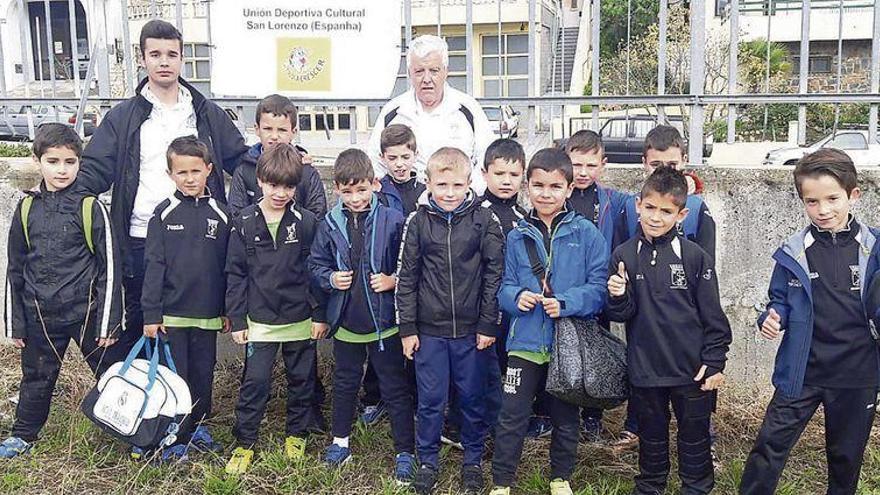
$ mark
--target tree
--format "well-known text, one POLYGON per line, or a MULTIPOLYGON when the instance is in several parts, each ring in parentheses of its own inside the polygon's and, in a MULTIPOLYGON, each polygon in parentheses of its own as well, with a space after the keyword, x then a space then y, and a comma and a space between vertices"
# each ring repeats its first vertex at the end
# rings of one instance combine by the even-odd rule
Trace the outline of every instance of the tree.
POLYGON ((601 6, 600 54, 603 59, 612 57, 626 44, 628 11, 631 10, 630 23, 630 33, 631 39, 640 36, 658 21, 659 2, 655 0, 603 0, 601 6))

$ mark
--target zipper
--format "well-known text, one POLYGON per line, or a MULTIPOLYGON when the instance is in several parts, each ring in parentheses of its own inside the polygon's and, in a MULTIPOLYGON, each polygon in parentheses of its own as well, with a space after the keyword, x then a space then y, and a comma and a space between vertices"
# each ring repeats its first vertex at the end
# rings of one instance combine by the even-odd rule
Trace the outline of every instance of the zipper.
POLYGON ((453 328, 453 338, 457 338, 457 326, 455 310, 455 300, 453 278, 453 273, 451 251, 452 218, 451 217, 447 219, 448 230, 447 228, 447 253, 449 272, 449 281, 451 300, 453 328))

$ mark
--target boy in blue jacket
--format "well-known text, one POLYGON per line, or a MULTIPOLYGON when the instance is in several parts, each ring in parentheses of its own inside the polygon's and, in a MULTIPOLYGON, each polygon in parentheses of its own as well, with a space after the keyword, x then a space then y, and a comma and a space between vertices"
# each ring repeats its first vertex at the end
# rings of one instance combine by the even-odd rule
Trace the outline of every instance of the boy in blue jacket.
POLYGON ((772 255, 776 263, 771 279, 767 309, 758 320, 759 333, 766 339, 775 339, 782 335, 772 379, 776 391, 769 405, 754 447, 747 460, 740 489, 741 494, 765 494, 774 492, 791 449, 821 403, 824 410, 829 495, 855 494, 864 452, 874 418, 880 374, 876 325, 880 303, 880 293, 876 278, 878 267, 877 231, 855 220, 850 207, 860 196, 856 170, 850 158, 838 149, 824 149, 803 157, 794 170, 795 186, 812 224, 791 237, 772 255))
MULTIPOLYGON (((503 384, 502 408, 497 426, 493 465, 494 495, 509 494, 522 451, 533 400, 544 388, 555 328, 554 320, 561 317, 595 318, 605 306, 608 251, 604 240, 592 222, 568 208, 567 201, 573 191, 573 175, 571 161, 563 150, 545 148, 534 155, 527 170, 528 191, 533 210, 507 236, 504 275, 499 295, 500 307, 511 319, 507 343, 508 364, 503 384), (544 264, 542 280, 533 269, 531 249, 544 264)), ((575 463, 578 439, 579 407, 551 397, 550 415, 553 426, 550 449, 551 471, 551 495, 572 494, 569 482, 575 463)))
POLYGON ((319 225, 313 245, 309 265, 313 280, 329 295, 327 314, 330 330, 334 335, 333 411, 332 424, 333 443, 326 449, 324 461, 331 466, 340 466, 351 459, 350 437, 357 404, 357 395, 364 372, 364 364, 368 356, 377 376, 379 388, 389 410, 396 453, 395 479, 404 483, 411 482, 415 472, 413 407, 404 368, 404 358, 395 315, 394 293, 397 261, 404 218, 401 212, 379 203, 378 188, 371 162, 365 153, 355 148, 341 152, 335 163, 333 177, 336 192, 340 199, 319 225))

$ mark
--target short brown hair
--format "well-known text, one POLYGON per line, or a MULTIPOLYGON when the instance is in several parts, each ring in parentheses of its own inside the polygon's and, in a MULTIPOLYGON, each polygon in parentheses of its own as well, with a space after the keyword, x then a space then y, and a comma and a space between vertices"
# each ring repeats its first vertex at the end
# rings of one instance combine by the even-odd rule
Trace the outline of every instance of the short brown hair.
POLYGON ((679 131, 675 127, 667 125, 659 125, 649 131, 644 141, 643 156, 650 150, 665 151, 670 148, 676 147, 680 149, 683 157, 685 154, 685 146, 684 141, 679 131))
POLYGON ((796 187, 799 197, 803 198, 801 189, 804 178, 817 178, 824 175, 829 176, 836 180, 849 196, 858 184, 858 175, 852 159, 843 151, 831 148, 824 148, 804 156, 797 164, 793 172, 796 187))
POLYGON ((256 124, 259 125, 262 114, 267 113, 276 116, 285 116, 289 118, 293 129, 297 128, 298 124, 298 112, 297 108, 290 99, 282 95, 276 94, 272 94, 261 99, 256 108, 255 117, 256 124))
POLYGON ((573 134, 565 143, 565 152, 570 153, 575 151, 584 153, 596 151, 597 152, 604 152, 604 148, 600 135, 591 130, 580 130, 573 134))
POLYGON ((60 123, 46 123, 39 126, 36 131, 32 149, 35 157, 39 160, 42 156, 49 148, 60 147, 66 147, 75 153, 78 159, 81 159, 83 147, 81 138, 71 126, 60 123))
POLYGON ((333 175, 334 183, 339 186, 356 184, 364 180, 372 182, 375 176, 372 163, 366 153, 358 149, 351 148, 343 151, 339 154, 334 164, 333 175))
POLYGON ((183 38, 181 33, 172 23, 158 19, 154 19, 149 21, 142 27, 139 38, 139 45, 142 57, 146 57, 145 47, 147 38, 171 40, 178 40, 181 52, 179 56, 183 57, 183 38))
POLYGON ((292 145, 279 144, 262 152, 257 162, 256 171, 256 176, 261 182, 280 185, 284 185, 290 187, 295 187, 299 184, 302 173, 303 166, 300 154, 292 145))
POLYGON ((402 124, 391 124, 382 131, 380 139, 380 152, 385 153, 387 149, 393 146, 406 145, 407 148, 414 152, 417 151, 416 137, 410 127, 402 124))
POLYGON ((471 169, 471 164, 470 160, 466 154, 458 148, 450 147, 442 147, 432 154, 427 163, 426 173, 429 178, 434 173, 438 173, 453 170, 466 169, 470 175, 471 169))
POLYGON ((483 171, 488 171, 489 167, 495 160, 500 159, 508 162, 517 163, 524 169, 526 166, 525 152, 521 144, 509 138, 502 138, 494 141, 487 147, 484 158, 483 167, 483 171))
POLYGON ((210 151, 208 147, 205 143, 195 136, 190 135, 176 138, 170 144, 166 153, 167 167, 169 171, 172 169, 172 155, 183 156, 187 156, 201 158, 206 165, 212 163, 212 159, 210 151))
POLYGON ((549 173, 553 173, 555 171, 559 171, 565 179, 567 184, 573 183, 573 168, 572 163, 567 153, 557 148, 550 147, 542 149, 534 154, 529 163, 526 175, 529 180, 536 169, 549 173))
POLYGON ((659 167, 647 178, 640 192, 640 198, 644 199, 648 193, 653 192, 663 196, 667 195, 671 196, 674 204, 681 210, 686 204, 688 193, 688 186, 687 181, 683 173, 676 169, 669 167, 659 167))

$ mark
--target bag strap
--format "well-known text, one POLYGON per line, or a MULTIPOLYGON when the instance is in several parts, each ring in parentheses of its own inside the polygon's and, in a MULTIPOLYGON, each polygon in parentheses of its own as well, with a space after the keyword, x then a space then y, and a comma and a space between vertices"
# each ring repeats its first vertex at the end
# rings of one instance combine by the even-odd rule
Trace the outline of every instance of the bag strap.
POLYGON ((148 382, 145 390, 149 393, 155 382, 158 369, 158 360, 159 356, 158 349, 158 339, 156 339, 152 349, 147 345, 148 337, 142 336, 134 345, 125 360, 122 366, 117 373, 117 376, 123 376, 130 368, 133 362, 137 357, 146 344, 146 352, 150 361, 148 371, 148 382))
MULTIPOLYGON (((92 235, 92 229, 93 219, 92 215, 95 197, 88 196, 83 199, 81 206, 81 211, 85 241, 88 248, 91 254, 95 254, 92 235)), ((20 213, 21 217, 22 227, 28 249, 32 248, 29 240, 28 221, 29 213, 33 203, 33 196, 27 195, 22 201, 20 213)))
POLYGON ((524 241, 526 250, 533 274, 538 278, 539 283, 543 284, 546 274, 546 267, 541 260, 537 250, 537 246, 536 241, 532 238, 524 235, 524 241))
MULTIPOLYGON (((163 345, 164 355, 166 362, 166 366, 172 371, 176 374, 178 374, 174 361, 171 354, 169 342, 165 339, 163 339, 157 335, 156 339, 161 340, 163 345)), ((145 349, 147 359, 152 359, 153 351, 148 345, 145 349)))
POLYGON ((28 220, 29 212, 31 208, 33 201, 33 196, 27 194, 23 199, 21 205, 20 212, 22 227, 26 243, 28 249, 30 249, 29 235, 28 230, 28 220))

